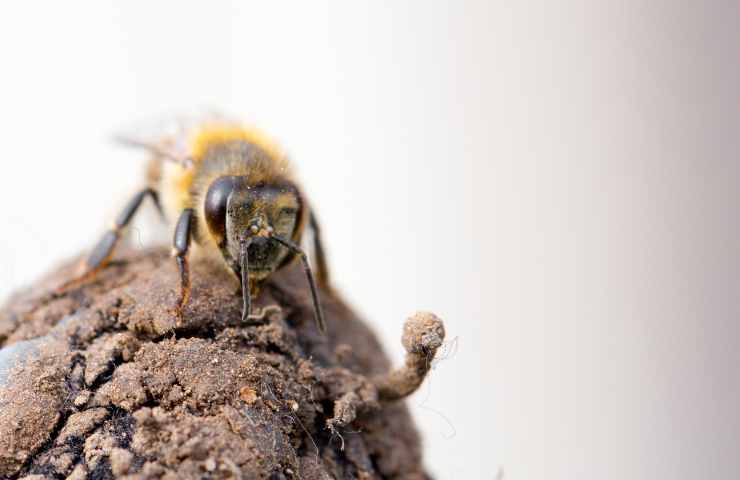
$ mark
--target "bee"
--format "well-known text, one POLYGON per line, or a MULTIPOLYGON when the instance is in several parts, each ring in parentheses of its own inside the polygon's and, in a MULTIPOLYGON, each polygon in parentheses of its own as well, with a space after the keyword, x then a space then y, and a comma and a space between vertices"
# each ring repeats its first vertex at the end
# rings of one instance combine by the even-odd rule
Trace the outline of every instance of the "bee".
POLYGON ((240 283, 243 300, 242 321, 261 317, 252 314, 251 299, 258 294, 260 286, 273 272, 299 259, 302 263, 312 297, 317 325, 321 333, 325 332, 325 323, 317 291, 317 282, 328 286, 329 277, 318 222, 296 181, 286 156, 278 146, 259 131, 243 124, 221 118, 211 118, 189 124, 182 124, 175 132, 144 140, 127 137, 117 139, 127 145, 143 148, 152 155, 148 165, 147 186, 131 199, 85 260, 81 274, 62 288, 68 288, 91 279, 108 264, 125 230, 146 197, 150 197, 164 218, 170 222, 174 232, 172 254, 179 270, 180 282, 179 298, 174 308, 176 315, 181 316, 191 297, 189 254, 193 245, 194 254, 211 258, 236 277, 240 283), (314 250, 317 265, 315 278, 306 253, 300 246, 303 234, 308 225, 313 230, 314 250))

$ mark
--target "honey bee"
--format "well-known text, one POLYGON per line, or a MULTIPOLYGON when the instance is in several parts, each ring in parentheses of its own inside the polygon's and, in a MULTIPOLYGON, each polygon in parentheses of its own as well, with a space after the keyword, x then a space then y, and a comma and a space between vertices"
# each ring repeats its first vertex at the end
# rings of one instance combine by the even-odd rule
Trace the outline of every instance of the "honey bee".
POLYGON ((211 118, 182 126, 175 131, 152 139, 118 138, 125 144, 146 149, 151 155, 148 171, 147 186, 131 199, 85 260, 81 275, 66 284, 64 289, 91 279, 108 264, 126 228, 146 197, 151 197, 163 217, 172 223, 174 231, 172 254, 176 261, 180 276, 179 298, 174 308, 176 314, 181 315, 191 296, 190 268, 188 258, 192 242, 195 254, 209 257, 234 274, 240 282, 243 301, 242 319, 259 318, 251 313, 251 297, 257 295, 260 285, 275 271, 298 259, 302 262, 312 297, 317 325, 322 333, 326 329, 317 291, 317 282, 327 285, 329 278, 318 223, 296 181, 286 156, 276 144, 257 130, 240 123, 220 118, 211 118), (306 226, 312 227, 317 275, 315 280, 306 252, 299 246, 306 226))

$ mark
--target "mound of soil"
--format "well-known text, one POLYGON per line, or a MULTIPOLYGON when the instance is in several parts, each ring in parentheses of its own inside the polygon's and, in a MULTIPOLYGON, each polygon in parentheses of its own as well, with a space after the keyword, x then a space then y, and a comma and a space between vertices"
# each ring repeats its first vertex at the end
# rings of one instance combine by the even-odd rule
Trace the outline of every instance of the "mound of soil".
POLYGON ((317 332, 306 282, 299 264, 274 274, 257 299, 255 309, 276 305, 259 324, 243 325, 238 284, 227 274, 202 262, 193 264, 193 297, 181 319, 172 313, 178 287, 176 266, 163 249, 126 254, 90 283, 61 294, 54 289, 73 276, 74 264, 61 268, 27 290, 12 297, 0 314, 0 479, 200 478, 277 479, 381 478, 428 479, 422 467, 419 437, 401 399, 419 386, 444 335, 443 325, 433 314, 419 313, 406 320, 402 341, 408 353, 405 365, 394 371, 374 335, 330 288, 321 289, 328 330, 326 337, 317 332))

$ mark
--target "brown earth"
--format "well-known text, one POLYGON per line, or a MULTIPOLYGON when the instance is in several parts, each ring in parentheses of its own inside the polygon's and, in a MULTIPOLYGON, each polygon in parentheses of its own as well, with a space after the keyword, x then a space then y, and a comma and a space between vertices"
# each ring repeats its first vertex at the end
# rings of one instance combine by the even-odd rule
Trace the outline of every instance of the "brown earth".
POLYGON ((254 306, 279 305, 261 325, 243 325, 240 320, 241 302, 236 282, 221 271, 201 262, 193 265, 193 299, 181 320, 171 313, 178 284, 175 264, 162 249, 125 255, 88 284, 62 294, 53 293, 56 286, 71 278, 73 266, 64 267, 24 292, 14 295, 0 312, 0 452, 0 478, 20 479, 193 478, 294 479, 358 478, 424 479, 419 438, 402 399, 418 387, 445 335, 441 322, 432 314, 418 313, 405 322, 402 342, 408 353, 405 366, 391 372, 389 361, 371 330, 328 288, 320 293, 329 331, 325 337, 318 333, 301 267, 288 268, 272 276, 254 306))

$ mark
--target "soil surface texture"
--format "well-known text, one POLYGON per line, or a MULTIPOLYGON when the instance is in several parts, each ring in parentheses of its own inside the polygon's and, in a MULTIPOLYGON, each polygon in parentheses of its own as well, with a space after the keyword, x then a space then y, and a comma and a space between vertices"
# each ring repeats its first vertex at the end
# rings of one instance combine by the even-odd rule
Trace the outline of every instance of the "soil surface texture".
POLYGON ((124 253, 91 282, 59 294, 55 289, 73 276, 77 262, 64 266, 28 289, 11 297, 0 314, 0 479, 188 479, 215 478, 256 479, 428 479, 422 465, 420 439, 402 399, 419 387, 445 334, 441 321, 431 313, 417 313, 398 327, 407 356, 405 364, 394 370, 373 333, 328 286, 320 291, 328 332, 321 336, 314 322, 310 296, 300 263, 273 274, 254 303, 255 312, 267 307, 263 320, 243 324, 238 282, 223 271, 205 263, 192 264, 193 298, 181 318, 172 313, 180 283, 175 263, 163 249, 124 253))

